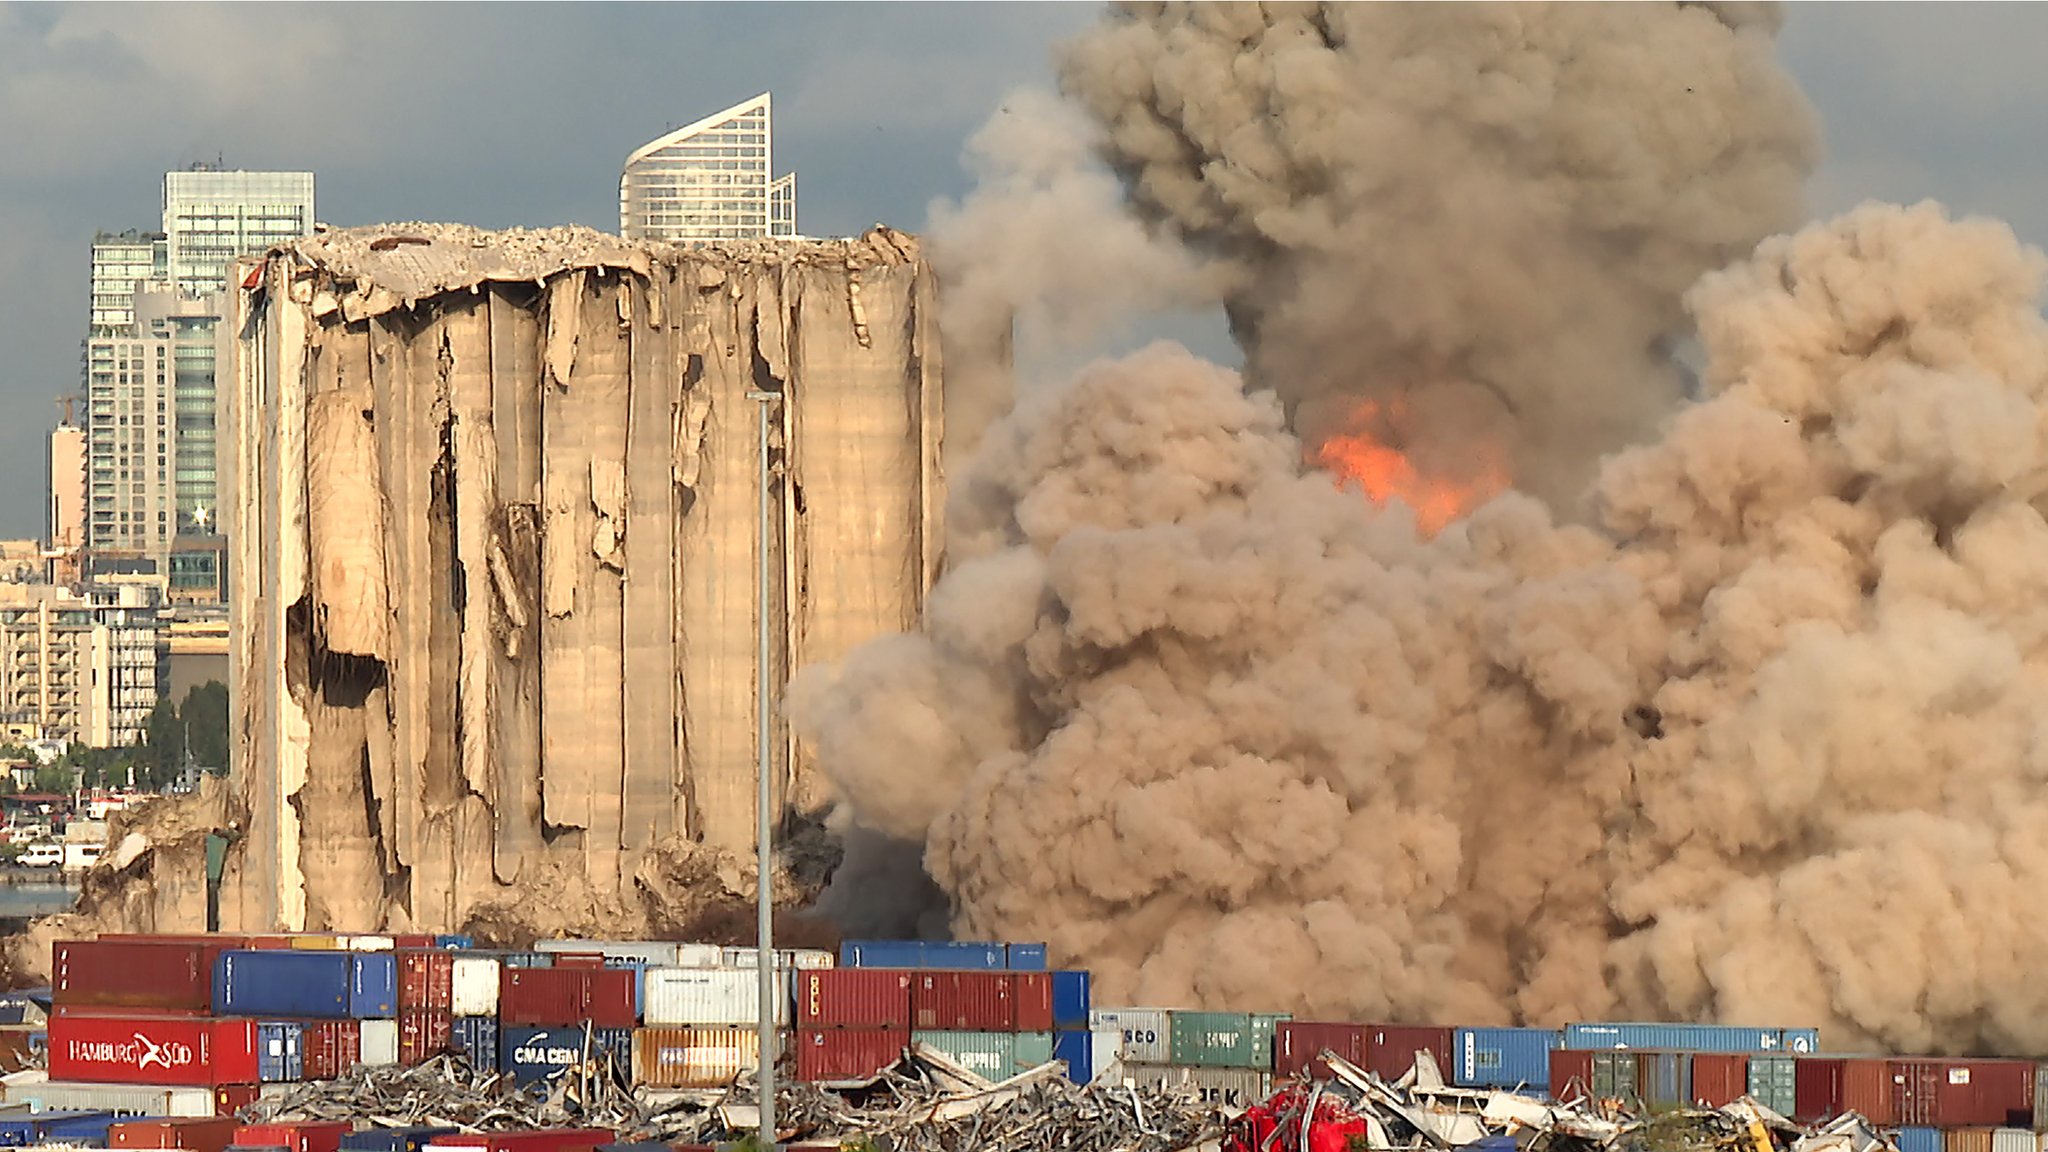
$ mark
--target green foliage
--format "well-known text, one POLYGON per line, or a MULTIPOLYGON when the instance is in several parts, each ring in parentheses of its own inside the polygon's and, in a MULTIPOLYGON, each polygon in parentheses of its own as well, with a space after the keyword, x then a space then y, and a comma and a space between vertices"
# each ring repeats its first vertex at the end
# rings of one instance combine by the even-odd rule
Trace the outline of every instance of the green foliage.
POLYGON ((73 790, 77 775, 68 755, 50 764, 38 767, 34 776, 33 791, 40 793, 68 794, 73 790))

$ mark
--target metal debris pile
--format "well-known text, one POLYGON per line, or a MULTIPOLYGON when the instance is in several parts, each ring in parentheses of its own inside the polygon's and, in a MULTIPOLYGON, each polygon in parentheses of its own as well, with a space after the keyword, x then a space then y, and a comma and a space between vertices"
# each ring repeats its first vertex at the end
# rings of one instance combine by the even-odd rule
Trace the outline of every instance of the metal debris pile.
MULTIPOLYGON (((997 1083, 982 1078, 928 1047, 913 1044, 899 1065, 868 1080, 836 1085, 778 1084, 776 1116, 781 1141, 870 1147, 888 1152, 1396 1152, 1431 1152, 1455 1148, 1508 1152, 1898 1152, 1886 1138, 1853 1112, 1817 1130, 1804 1129, 1746 1097, 1720 1109, 1631 1110, 1615 1101, 1546 1101, 1514 1093, 1448 1087, 1425 1052, 1411 1073, 1392 1083, 1325 1052, 1332 1079, 1323 1083, 1289 1082, 1271 1097, 1243 1110, 1204 1104, 1194 1088, 1132 1088, 1113 1071, 1088 1087, 1072 1084, 1055 1061, 997 1083)), ((384 1127, 430 1125, 489 1130, 574 1126, 612 1129, 623 1141, 714 1142, 747 1138, 758 1126, 757 1087, 748 1076, 720 1089, 685 1091, 628 1088, 624 1071, 602 1056, 542 1086, 519 1088, 497 1075, 472 1071, 459 1057, 442 1056, 416 1067, 362 1067, 340 1080, 297 1084, 268 1094, 241 1114, 252 1121, 344 1120, 384 1127)))

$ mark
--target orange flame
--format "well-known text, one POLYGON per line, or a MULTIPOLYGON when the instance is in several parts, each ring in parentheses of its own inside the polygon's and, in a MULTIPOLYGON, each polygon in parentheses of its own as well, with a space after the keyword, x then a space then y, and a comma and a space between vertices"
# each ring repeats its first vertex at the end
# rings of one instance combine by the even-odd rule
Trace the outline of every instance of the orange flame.
POLYGON ((1406 407, 1397 399, 1386 402, 1362 399, 1347 413, 1340 430, 1326 437, 1311 455, 1312 463, 1332 473, 1340 486, 1355 486, 1381 508, 1398 499, 1414 511, 1420 532, 1431 537, 1509 487, 1509 472, 1497 446, 1489 442, 1475 445, 1458 472, 1440 471, 1425 473, 1411 456, 1396 446, 1404 439, 1408 417, 1406 407))

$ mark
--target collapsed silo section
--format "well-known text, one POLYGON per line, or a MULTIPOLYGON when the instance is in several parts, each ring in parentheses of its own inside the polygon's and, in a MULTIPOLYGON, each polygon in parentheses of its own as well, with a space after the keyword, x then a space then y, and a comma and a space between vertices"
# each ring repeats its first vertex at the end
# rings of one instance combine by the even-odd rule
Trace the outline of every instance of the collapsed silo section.
MULTIPOLYGON (((316 234, 240 266, 231 390, 222 405, 228 445, 236 765, 251 817, 222 900, 225 927, 460 927, 476 914, 606 918, 614 930, 648 918, 659 867, 694 859, 691 875, 752 873, 758 613, 771 623, 771 680, 916 621, 939 562, 942 406, 933 279, 913 238, 883 229, 851 240, 738 242, 691 248, 628 241, 583 229, 493 233, 447 225, 409 225, 316 234), (774 397, 766 473, 757 428, 762 393, 774 397), (764 604, 755 575, 764 544, 773 569, 764 604), (766 542, 757 523, 764 484, 774 513, 766 542)), ((823 786, 780 728, 773 754, 781 804, 807 810, 823 801, 823 786)))

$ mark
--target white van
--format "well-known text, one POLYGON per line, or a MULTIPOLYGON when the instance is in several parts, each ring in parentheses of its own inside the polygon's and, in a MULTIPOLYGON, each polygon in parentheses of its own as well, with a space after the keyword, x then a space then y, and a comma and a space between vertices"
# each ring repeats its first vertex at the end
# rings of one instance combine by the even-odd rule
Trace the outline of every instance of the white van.
POLYGON ((66 854, 63 845, 46 841, 29 845, 17 859, 17 863, 26 867, 43 868, 58 867, 64 863, 66 854))

